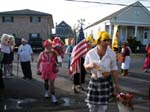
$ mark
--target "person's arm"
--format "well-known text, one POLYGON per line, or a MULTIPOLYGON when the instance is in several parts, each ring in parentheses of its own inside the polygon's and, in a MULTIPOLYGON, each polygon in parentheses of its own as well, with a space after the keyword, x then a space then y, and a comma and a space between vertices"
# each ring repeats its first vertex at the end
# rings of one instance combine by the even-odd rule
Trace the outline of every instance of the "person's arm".
POLYGON ((114 84, 115 88, 115 92, 118 93, 120 88, 119 86, 118 79, 118 71, 117 70, 113 70, 112 73, 113 78, 114 82, 115 86, 114 84))
POLYGON ((116 55, 115 54, 111 54, 114 55, 112 59, 110 60, 112 60, 111 65, 111 70, 112 68, 111 73, 112 74, 115 86, 115 92, 118 93, 120 88, 119 86, 118 79, 118 68, 116 59, 116 55))
POLYGON ((28 49, 30 49, 31 59, 32 63, 34 60, 34 58, 33 51, 30 45, 28 44, 30 48, 28 49))
POLYGON ((37 73, 40 73, 40 64, 42 60, 41 61, 42 52, 41 52, 38 57, 37 62, 37 73))

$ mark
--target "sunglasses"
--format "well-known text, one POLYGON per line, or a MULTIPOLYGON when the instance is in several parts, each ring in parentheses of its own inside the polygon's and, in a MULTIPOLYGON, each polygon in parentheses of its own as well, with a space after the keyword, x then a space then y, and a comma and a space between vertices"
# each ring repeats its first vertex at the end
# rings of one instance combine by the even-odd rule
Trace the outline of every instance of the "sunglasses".
POLYGON ((110 41, 110 39, 105 39, 102 41, 107 42, 105 41, 110 41))

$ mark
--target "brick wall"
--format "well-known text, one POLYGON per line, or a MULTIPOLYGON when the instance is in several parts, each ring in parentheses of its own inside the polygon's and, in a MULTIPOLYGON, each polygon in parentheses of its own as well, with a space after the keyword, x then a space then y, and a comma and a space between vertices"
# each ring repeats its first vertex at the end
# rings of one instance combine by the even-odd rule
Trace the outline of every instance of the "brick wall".
POLYGON ((42 16, 41 18, 41 22, 37 23, 31 23, 30 20, 30 16, 13 16, 14 18, 14 22, 12 23, 8 23, 2 22, 2 16, 0 16, 0 37, 3 33, 14 34, 15 34, 16 37, 21 38, 26 38, 28 41, 29 37, 29 34, 32 33, 39 33, 41 38, 45 39, 49 37, 49 34, 53 33, 52 32, 53 25, 53 21, 51 16, 42 16))

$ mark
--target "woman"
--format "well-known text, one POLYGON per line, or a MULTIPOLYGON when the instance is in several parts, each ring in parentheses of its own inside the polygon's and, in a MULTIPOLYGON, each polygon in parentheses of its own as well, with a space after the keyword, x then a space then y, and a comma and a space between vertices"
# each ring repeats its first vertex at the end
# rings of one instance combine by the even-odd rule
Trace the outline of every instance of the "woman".
POLYGON ((130 59, 131 50, 128 45, 128 42, 125 42, 122 47, 121 54, 124 58, 124 59, 121 63, 121 72, 123 76, 129 75, 128 74, 128 70, 130 66, 131 57, 130 59))
POLYGON ((55 96, 55 80, 57 76, 57 74, 55 70, 56 70, 56 66, 55 66, 57 63, 56 58, 56 54, 52 48, 52 44, 50 40, 45 40, 43 45, 44 47, 44 49, 40 54, 37 61, 37 72, 38 74, 41 73, 41 77, 44 81, 45 92, 45 96, 46 98, 49 97, 49 93, 48 95, 49 91, 48 92, 49 88, 49 84, 50 86, 50 90, 52 97, 51 95, 52 101, 52 102, 56 104, 57 102, 57 100, 55 96), (50 80, 50 85, 49 83, 50 80))
POLYGON ((13 66, 14 54, 15 40, 14 36, 10 35, 9 41, 10 51, 10 61, 9 68, 9 72, 11 76, 15 76, 14 75, 12 72, 13 66))
POLYGON ((73 50, 73 48, 75 45, 75 39, 71 39, 71 42, 70 40, 69 44, 66 49, 65 53, 68 55, 67 58, 68 69, 69 69, 71 60, 71 54, 73 50))
POLYGON ((84 66, 86 70, 91 72, 91 78, 88 87, 87 93, 87 97, 86 101, 90 112, 106 112, 107 110, 108 104, 113 94, 113 84, 111 79, 111 75, 113 77, 115 85, 116 92, 118 92, 119 88, 118 81, 118 69, 116 60, 116 56, 115 54, 109 46, 110 44, 110 36, 107 32, 103 31, 101 34, 100 32, 96 40, 97 45, 93 48, 86 54, 85 59, 84 66))

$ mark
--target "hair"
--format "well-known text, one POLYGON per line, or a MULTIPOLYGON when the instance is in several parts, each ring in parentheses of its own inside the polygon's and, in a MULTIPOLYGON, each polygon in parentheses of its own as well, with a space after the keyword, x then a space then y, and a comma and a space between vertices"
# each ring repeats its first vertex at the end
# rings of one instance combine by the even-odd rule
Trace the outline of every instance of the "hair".
POLYGON ((10 35, 6 34, 3 34, 1 38, 1 43, 4 44, 9 41, 10 35))
POLYGON ((15 40, 14 36, 10 35, 9 37, 9 41, 11 41, 14 46, 15 44, 15 40))

